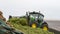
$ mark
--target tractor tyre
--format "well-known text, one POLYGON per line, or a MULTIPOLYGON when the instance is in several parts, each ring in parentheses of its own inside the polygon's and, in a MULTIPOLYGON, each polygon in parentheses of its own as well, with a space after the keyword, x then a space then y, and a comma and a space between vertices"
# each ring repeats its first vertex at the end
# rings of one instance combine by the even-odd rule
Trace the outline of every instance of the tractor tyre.
POLYGON ((44 24, 42 24, 42 28, 44 31, 48 31, 48 24, 46 23, 44 24))
POLYGON ((36 28, 37 27, 36 23, 34 23, 30 26, 33 28, 36 28))

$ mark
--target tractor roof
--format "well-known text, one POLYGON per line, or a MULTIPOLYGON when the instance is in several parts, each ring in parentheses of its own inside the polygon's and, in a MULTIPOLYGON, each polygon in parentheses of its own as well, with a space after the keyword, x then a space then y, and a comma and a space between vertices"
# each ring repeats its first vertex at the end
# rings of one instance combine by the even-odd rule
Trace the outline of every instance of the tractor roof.
POLYGON ((43 16, 43 17, 45 16, 41 13, 37 12, 29 12, 29 14, 39 14, 43 16))

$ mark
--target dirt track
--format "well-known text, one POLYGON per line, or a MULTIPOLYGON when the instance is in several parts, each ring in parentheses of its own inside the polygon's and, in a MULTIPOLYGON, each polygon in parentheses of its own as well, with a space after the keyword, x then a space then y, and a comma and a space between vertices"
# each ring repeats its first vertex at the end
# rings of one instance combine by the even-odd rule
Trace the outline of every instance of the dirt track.
POLYGON ((54 32, 56 34, 60 34, 60 21, 47 21, 47 22, 49 26, 49 31, 54 32))

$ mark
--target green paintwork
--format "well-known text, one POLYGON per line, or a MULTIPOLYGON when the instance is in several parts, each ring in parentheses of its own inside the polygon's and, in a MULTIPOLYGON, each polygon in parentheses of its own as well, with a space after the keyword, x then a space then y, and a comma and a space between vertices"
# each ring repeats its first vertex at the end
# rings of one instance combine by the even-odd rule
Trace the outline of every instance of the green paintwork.
POLYGON ((33 14, 29 14, 30 21, 29 19, 30 23, 29 21, 30 25, 32 22, 36 22, 37 19, 37 22, 39 25, 39 27, 41 27, 43 23, 42 24, 43 20, 42 22, 43 18, 42 19, 43 16, 37 13, 38 14, 31 13, 33 14), (38 23, 38 19, 40 20, 39 23, 38 23), (38 18, 38 17, 39 17, 40 18, 38 18))

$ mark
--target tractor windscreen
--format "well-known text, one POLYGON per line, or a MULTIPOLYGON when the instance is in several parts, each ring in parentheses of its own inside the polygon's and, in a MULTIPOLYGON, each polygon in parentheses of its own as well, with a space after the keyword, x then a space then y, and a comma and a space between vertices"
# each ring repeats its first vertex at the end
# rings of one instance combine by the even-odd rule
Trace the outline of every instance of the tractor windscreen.
POLYGON ((38 18, 38 14, 30 14, 30 17, 33 18, 38 18))
POLYGON ((37 19, 42 20, 43 20, 44 17, 40 14, 30 14, 30 19, 35 20, 39 20, 37 19))
POLYGON ((44 17, 41 15, 39 15, 39 19, 42 20, 43 20, 44 17))

